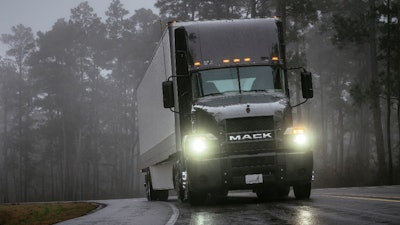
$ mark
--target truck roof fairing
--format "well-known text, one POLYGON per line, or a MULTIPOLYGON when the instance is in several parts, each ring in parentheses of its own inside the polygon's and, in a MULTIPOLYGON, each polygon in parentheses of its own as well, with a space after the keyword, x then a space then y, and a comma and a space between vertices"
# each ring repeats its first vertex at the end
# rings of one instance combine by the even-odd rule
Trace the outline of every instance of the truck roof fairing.
POLYGON ((187 55, 191 70, 204 69, 225 66, 232 66, 236 64, 272 64, 281 63, 280 47, 277 23, 277 19, 268 18, 266 19, 248 19, 226 20, 205 21, 183 22, 170 23, 170 27, 174 30, 179 29, 184 29, 186 34, 186 40, 188 48, 187 55))

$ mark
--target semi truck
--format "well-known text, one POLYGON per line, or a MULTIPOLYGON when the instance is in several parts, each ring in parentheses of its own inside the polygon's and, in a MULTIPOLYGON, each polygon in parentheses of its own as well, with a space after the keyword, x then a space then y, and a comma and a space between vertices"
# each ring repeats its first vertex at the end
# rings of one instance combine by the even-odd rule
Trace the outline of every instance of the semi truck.
MULTIPOLYGON (((164 32, 148 68, 137 89, 140 156, 139 162, 144 178, 147 200, 168 200, 169 190, 175 190, 179 200, 195 205, 204 203, 209 197, 218 196, 226 197, 230 190, 253 190, 262 201, 273 196, 288 196, 291 186, 296 198, 305 199, 310 197, 313 174, 313 152, 309 143, 308 131, 297 123, 294 127, 289 91, 288 76, 285 55, 285 44, 281 21, 275 17, 254 19, 214 20, 210 21, 170 22, 164 32)), ((313 96, 311 73, 303 69, 300 74, 302 96, 306 101, 313 96)))

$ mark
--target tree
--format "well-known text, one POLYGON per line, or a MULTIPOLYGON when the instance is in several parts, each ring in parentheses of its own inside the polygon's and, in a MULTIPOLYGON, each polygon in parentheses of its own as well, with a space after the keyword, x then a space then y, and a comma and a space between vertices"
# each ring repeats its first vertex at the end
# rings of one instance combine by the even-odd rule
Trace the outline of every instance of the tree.
POLYGON ((133 192, 132 181, 136 175, 130 165, 134 164, 132 142, 134 138, 129 125, 133 121, 130 101, 133 85, 132 81, 136 76, 136 70, 130 66, 133 54, 135 53, 131 46, 135 42, 136 32, 136 28, 130 21, 128 17, 128 11, 124 9, 122 4, 118 0, 111 3, 106 13, 107 40, 109 45, 107 50, 108 54, 112 56, 107 63, 107 67, 111 70, 107 78, 111 85, 107 97, 109 100, 109 108, 104 115, 109 122, 108 128, 104 132, 108 135, 116 138, 108 142, 111 149, 104 149, 104 154, 107 154, 112 162, 112 172, 116 175, 112 178, 110 189, 124 195, 133 192))
MULTIPOLYGON (((397 89, 396 84, 399 83, 400 78, 394 74, 399 73, 399 68, 394 65, 398 65, 399 57, 399 53, 398 42, 400 41, 399 34, 399 21, 398 23, 399 15, 399 4, 391 0, 380 2, 382 3, 377 7, 378 21, 378 31, 380 34, 377 40, 380 51, 378 53, 378 59, 381 64, 380 74, 384 87, 383 93, 386 99, 386 131, 387 135, 386 138, 388 161, 388 178, 390 183, 393 183, 393 169, 392 136, 392 107, 396 98, 398 99, 397 89)), ((399 117, 397 123, 400 124, 399 117)))
POLYGON ((11 138, 9 133, 10 121, 16 110, 17 102, 14 100, 18 99, 17 95, 18 85, 18 75, 16 71, 15 65, 11 62, 1 59, 0 64, 0 106, 2 110, 2 116, 1 125, 3 128, 0 138, 1 142, 0 150, 0 159, 1 171, 0 175, 1 179, 0 195, 0 199, 7 203, 11 199, 15 202, 15 196, 11 196, 8 191, 10 187, 11 188, 8 181, 10 180, 10 174, 12 174, 12 169, 13 167, 11 159, 10 161, 11 138))
MULTIPOLYGON (((304 39, 305 35, 309 29, 311 25, 317 21, 317 11, 310 0, 288 0, 283 2, 287 5, 280 5, 280 8, 285 10, 281 12, 286 14, 282 15, 284 19, 285 25, 285 39, 287 46, 287 60, 289 67, 297 67, 301 66, 305 67, 306 63, 306 45, 304 39)), ((300 102, 300 82, 297 70, 295 73, 290 73, 291 79, 293 82, 295 92, 294 97, 295 95, 296 102, 300 102)), ((301 107, 297 107, 297 121, 302 121, 302 114, 301 107)))
POLYGON ((364 54, 368 56, 368 60, 369 70, 365 71, 370 74, 369 78, 365 80, 364 85, 354 85, 354 89, 353 96, 365 102, 369 101, 374 127, 375 145, 378 162, 378 172, 377 176, 381 183, 387 183, 387 178, 392 177, 391 128, 392 121, 391 119, 392 93, 394 81, 392 75, 391 63, 392 59, 391 54, 393 47, 393 43, 397 41, 391 37, 392 32, 397 29, 392 29, 393 24, 378 22, 385 18, 389 22, 390 14, 395 15, 394 11, 389 14, 388 7, 391 1, 384 1, 387 3, 381 6, 376 4, 374 0, 370 0, 367 2, 360 1, 355 3, 358 7, 347 6, 352 3, 347 3, 343 6, 347 9, 347 13, 343 13, 335 15, 333 20, 336 32, 336 36, 335 43, 342 47, 346 47, 350 44, 356 44, 361 46, 360 50, 364 49, 368 50, 364 54), (385 94, 387 108, 386 125, 386 141, 388 154, 385 154, 384 137, 382 126, 381 103, 381 94, 385 94), (385 158, 388 155, 388 167, 385 158), (386 61, 386 63, 381 62, 386 61))
POLYGON ((30 86, 29 78, 27 74, 28 67, 26 61, 30 54, 34 48, 34 39, 31 28, 26 27, 21 24, 11 27, 12 34, 2 34, 1 41, 9 46, 11 48, 5 53, 9 56, 12 57, 17 69, 18 78, 17 93, 17 109, 15 118, 16 122, 14 126, 12 127, 15 132, 12 138, 14 140, 11 143, 15 152, 17 160, 21 161, 17 170, 18 175, 13 176, 20 182, 17 198, 22 200, 26 200, 29 178, 30 167, 29 160, 29 155, 32 150, 29 139, 30 139, 30 118, 29 114, 31 105, 30 86))
POLYGON ((154 6, 160 9, 160 14, 168 18, 173 18, 177 20, 187 21, 188 20, 195 20, 198 16, 198 8, 200 4, 201 1, 197 0, 185 0, 181 1, 177 0, 157 0, 157 1, 154 6))
POLYGON ((10 53, 16 60, 1 60, 0 98, 1 132, 1 175, 5 174, 5 178, 1 178, 1 201, 23 201, 90 199, 139 195, 134 192, 139 190, 137 127, 136 108, 136 88, 146 67, 145 61, 150 59, 160 35, 159 17, 144 9, 137 10, 131 17, 118 0, 114 0, 107 12, 108 18, 104 24, 86 1, 71 10, 71 18, 67 21, 59 19, 48 32, 38 32, 38 38, 32 42, 37 47, 29 51, 11 51, 15 48, 14 35, 2 35, 2 41, 9 43, 10 53), (16 55, 24 52, 30 54, 24 55, 16 55))
POLYGON ((160 8, 160 14, 165 17, 183 21, 205 20, 208 19, 228 19, 248 17, 250 15, 255 18, 257 13, 261 14, 265 13, 265 7, 264 5, 265 1, 234 0, 211 0, 207 1, 191 0, 159 0, 155 3, 155 7, 160 8), (259 8, 263 9, 258 11, 259 8))
MULTIPOLYGON (((75 124, 71 129, 72 146, 71 147, 75 151, 70 153, 70 159, 72 163, 75 157, 75 161, 80 162, 76 165, 72 164, 70 170, 74 173, 82 169, 88 169, 85 171, 93 171, 92 173, 86 174, 86 178, 77 176, 73 179, 75 187, 67 187, 71 190, 77 190, 78 192, 70 193, 75 196, 83 186, 92 187, 92 190, 84 189, 95 197, 99 194, 100 178, 100 162, 98 158, 100 155, 100 141, 101 131, 99 110, 101 106, 102 92, 100 88, 105 81, 104 77, 100 74, 105 65, 107 58, 105 54, 107 48, 103 46, 107 43, 105 38, 106 28, 100 19, 86 1, 71 10, 71 15, 69 23, 74 31, 75 39, 72 49, 72 53, 75 57, 74 74, 79 77, 78 87, 80 87, 77 99, 77 113, 82 122, 77 121, 76 118, 70 118, 65 121, 73 120, 68 124, 75 124), (77 185, 82 182, 90 182, 86 185, 80 186, 77 185), (82 158, 85 156, 97 156, 93 158, 82 158)), ((73 116, 74 111, 68 116, 73 116)))
POLYGON ((70 155, 73 153, 73 138, 72 129, 75 124, 80 122, 80 116, 75 113, 79 108, 77 102, 79 91, 79 79, 73 71, 75 63, 75 57, 72 53, 75 37, 72 27, 68 23, 63 20, 59 20, 54 25, 52 30, 45 33, 38 32, 38 44, 39 50, 32 55, 31 61, 32 67, 31 71, 35 93, 35 108, 44 120, 37 127, 41 138, 47 141, 42 141, 42 147, 47 150, 45 153, 50 156, 49 160, 50 170, 52 172, 49 186, 52 187, 53 198, 58 199, 67 199, 69 196, 66 185, 73 183, 70 164, 72 160, 70 155))

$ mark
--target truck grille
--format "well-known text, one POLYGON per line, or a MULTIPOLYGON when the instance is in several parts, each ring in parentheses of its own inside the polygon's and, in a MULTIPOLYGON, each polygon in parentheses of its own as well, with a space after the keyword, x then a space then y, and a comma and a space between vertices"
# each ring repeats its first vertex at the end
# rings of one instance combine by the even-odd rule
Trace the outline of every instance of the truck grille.
POLYGON ((226 122, 226 129, 227 133, 242 132, 250 131, 271 130, 274 128, 274 124, 273 117, 271 116, 268 116, 264 117, 253 117, 241 118, 227 119, 226 122))
POLYGON ((240 158, 236 158, 231 160, 231 174, 235 176, 238 175, 242 175, 258 173, 263 174, 268 174, 273 172, 275 167, 274 166, 276 162, 275 161, 275 157, 273 156, 266 156, 264 157, 256 157, 240 158))
POLYGON ((225 124, 226 134, 226 146, 225 151, 229 154, 254 154, 267 151, 272 150, 276 148, 275 140, 274 121, 272 116, 265 117, 253 117, 243 118, 227 119, 225 124))

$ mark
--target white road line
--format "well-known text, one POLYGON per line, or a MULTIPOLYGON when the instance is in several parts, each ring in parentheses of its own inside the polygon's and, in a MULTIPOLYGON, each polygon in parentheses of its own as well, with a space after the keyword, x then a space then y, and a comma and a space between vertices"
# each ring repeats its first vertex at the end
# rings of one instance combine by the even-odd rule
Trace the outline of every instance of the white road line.
POLYGON ((179 216, 179 209, 174 206, 173 204, 166 202, 164 202, 170 206, 173 212, 170 218, 166 224, 164 225, 174 225, 176 222, 179 216))
POLYGON ((319 196, 321 196, 332 197, 349 199, 364 200, 374 201, 391 202, 400 203, 400 199, 397 197, 390 198, 370 196, 359 196, 347 195, 329 194, 323 194, 319 196))

